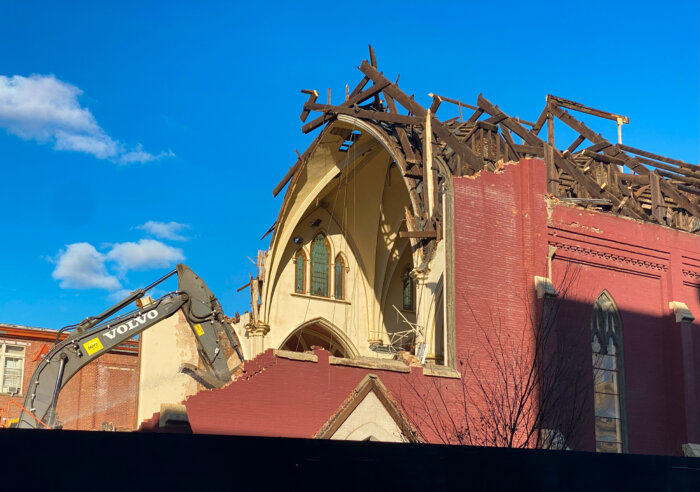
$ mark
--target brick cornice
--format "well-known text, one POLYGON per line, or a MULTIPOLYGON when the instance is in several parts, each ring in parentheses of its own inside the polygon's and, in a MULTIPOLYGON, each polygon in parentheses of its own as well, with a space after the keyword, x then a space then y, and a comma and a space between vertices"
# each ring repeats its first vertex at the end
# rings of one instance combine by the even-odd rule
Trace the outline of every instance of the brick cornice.
POLYGON ((595 248, 589 245, 571 244, 573 243, 550 240, 549 244, 556 247, 559 254, 563 251, 574 255, 589 263, 599 264, 604 267, 606 263, 612 263, 619 267, 626 269, 639 269, 659 274, 668 270, 668 265, 660 262, 626 255, 601 249, 595 248))

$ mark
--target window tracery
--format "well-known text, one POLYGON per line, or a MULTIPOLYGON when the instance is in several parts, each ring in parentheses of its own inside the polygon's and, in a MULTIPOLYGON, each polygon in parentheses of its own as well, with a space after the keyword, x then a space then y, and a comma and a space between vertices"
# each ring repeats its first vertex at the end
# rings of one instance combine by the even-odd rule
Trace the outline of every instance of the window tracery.
POLYGON ((345 299, 345 262, 340 254, 336 256, 334 268, 334 294, 336 299, 345 299))
POLYGON ((294 289, 296 293, 304 293, 306 285, 306 257, 303 250, 299 250, 295 256, 295 289, 294 289))
POLYGON ((411 272, 411 268, 409 265, 404 271, 402 276, 403 292, 403 309, 411 311, 415 310, 415 288, 413 279, 410 274, 411 272))
POLYGON ((313 240, 311 248, 311 294, 325 297, 329 297, 329 281, 330 259, 329 245, 324 234, 320 233, 313 240))
POLYGON ((595 429, 596 451, 603 452, 622 453, 625 449, 625 417, 623 393, 624 388, 622 326, 620 315, 611 297, 607 292, 603 292, 598 298, 594 305, 591 326, 592 353, 594 384, 595 429))

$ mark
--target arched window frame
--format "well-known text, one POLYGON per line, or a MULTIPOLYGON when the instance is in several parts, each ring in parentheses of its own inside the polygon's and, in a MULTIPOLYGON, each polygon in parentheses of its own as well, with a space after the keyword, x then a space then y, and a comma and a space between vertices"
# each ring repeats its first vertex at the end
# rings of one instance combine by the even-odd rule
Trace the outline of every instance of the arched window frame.
POLYGON ((306 271, 307 259, 306 254, 302 247, 295 255, 293 262, 295 266, 294 269, 294 292, 303 294, 306 293, 307 280, 306 279, 307 276, 306 271), (298 283, 299 265, 301 265, 301 287, 298 283))
POLYGON ((603 291, 595 301, 591 318, 591 333, 593 380, 595 451, 600 452, 627 452, 627 436, 625 394, 623 329, 620 313, 612 297, 609 292, 603 291), (604 439, 606 428, 609 433, 611 426, 616 433, 617 440, 604 439), (614 417, 615 407, 618 415, 614 417))
POLYGON ((403 310, 408 311, 415 311, 415 300, 416 294, 415 281, 411 275, 412 267, 409 265, 404 268, 401 279, 402 281, 402 300, 403 310), (408 303, 407 300, 407 288, 411 290, 408 293, 408 303))
POLYGON ((331 277, 330 273, 331 269, 332 249, 327 235, 323 232, 316 234, 311 242, 310 249, 310 288, 309 293, 312 295, 322 297, 330 297, 331 291, 331 277), (314 266, 316 264, 314 257, 314 252, 317 245, 317 239, 319 236, 323 237, 323 243, 326 250, 327 259, 323 266, 325 270, 325 293, 317 293, 314 282, 314 266))
POLYGON ((347 262, 342 253, 338 253, 335 258, 333 265, 333 293, 335 298, 342 300, 346 298, 346 292, 347 278, 346 274, 348 270, 347 262), (339 273, 338 266, 340 263, 340 271, 339 273), (340 296, 338 292, 340 286, 340 296), (340 273, 340 278, 337 274, 340 273))

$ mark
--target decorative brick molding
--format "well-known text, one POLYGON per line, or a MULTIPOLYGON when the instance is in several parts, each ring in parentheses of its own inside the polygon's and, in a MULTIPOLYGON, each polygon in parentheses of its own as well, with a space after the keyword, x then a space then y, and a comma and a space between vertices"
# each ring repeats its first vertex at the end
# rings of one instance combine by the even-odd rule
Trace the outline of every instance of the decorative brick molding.
POLYGON ((664 272, 668 270, 668 266, 664 264, 632 257, 622 255, 573 244, 558 242, 550 242, 549 244, 556 247, 558 251, 566 251, 578 255, 588 257, 592 259, 605 260, 620 264, 627 268, 634 267, 660 272, 664 272))
POLYGON ((683 269, 682 272, 683 277, 690 279, 695 282, 700 282, 700 272, 695 271, 691 270, 683 269))

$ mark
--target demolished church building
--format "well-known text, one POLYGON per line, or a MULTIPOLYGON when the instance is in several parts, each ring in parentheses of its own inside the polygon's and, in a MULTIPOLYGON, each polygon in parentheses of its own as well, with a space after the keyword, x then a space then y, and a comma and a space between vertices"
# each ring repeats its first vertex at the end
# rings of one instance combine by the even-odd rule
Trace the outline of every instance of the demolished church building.
MULTIPOLYGON (((301 115, 303 133, 322 130, 273 192, 287 190, 266 251, 259 254, 257 274, 250 279, 251 311, 233 324, 247 358, 232 383, 221 389, 180 394, 191 431, 204 433, 564 448, 592 451, 681 455, 697 452, 700 441, 700 338, 694 318, 700 311, 700 167, 622 144, 609 141, 573 115, 580 114, 612 120, 620 127, 628 118, 550 95, 540 115, 531 122, 512 117, 480 94, 475 105, 433 94, 431 107, 422 106, 379 71, 371 48, 370 59, 360 64, 361 80, 340 105, 320 104, 318 92, 310 90, 301 115), (574 142, 555 141, 555 122, 576 132, 574 142), (453 119, 439 119, 440 109, 449 105, 460 114, 453 119)), ((167 427, 166 419, 157 414, 141 428, 167 427)), ((149 376, 142 360, 142 379, 149 376)))

